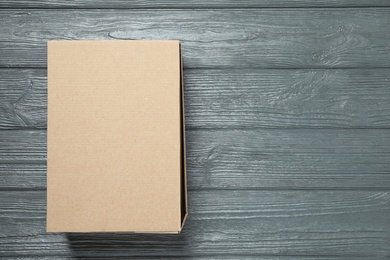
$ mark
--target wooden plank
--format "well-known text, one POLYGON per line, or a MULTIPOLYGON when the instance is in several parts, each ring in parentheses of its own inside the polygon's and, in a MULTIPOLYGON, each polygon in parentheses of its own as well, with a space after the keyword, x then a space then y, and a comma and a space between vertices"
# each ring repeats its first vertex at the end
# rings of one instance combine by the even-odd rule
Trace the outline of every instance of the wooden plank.
POLYGON ((192 1, 187 0, 183 1, 175 0, 167 0, 158 2, 151 0, 139 0, 135 1, 115 0, 111 1, 97 0, 92 1, 90 0, 54 0, 17 0, 19 1, 2 0, 0 3, 0 8, 115 8, 119 9, 123 8, 127 9, 132 8, 188 8, 192 9, 195 8, 268 8, 311 7, 381 7, 390 6, 389 2, 385 0, 318 0, 314 1, 306 0, 282 0, 278 1, 268 0, 260 0, 256 1, 248 0, 235 1, 229 0, 220 0, 208 1, 204 0, 192 1))
POLYGON ((277 10, 263 9, 247 9, 201 10, 137 10, 127 9, 69 10, 65 12, 58 10, 0 10, 0 21, 6 21, 7 25, 0 28, 0 66, 27 67, 37 66, 46 67, 46 41, 52 39, 181 39, 183 44, 184 67, 189 68, 349 68, 390 67, 390 44, 388 30, 390 8, 347 8, 315 9, 306 8, 277 10))
MULTIPOLYGON (((187 129, 199 128, 295 128, 390 128, 390 69, 311 70, 260 70, 256 69, 210 70, 187 69, 184 74, 185 80, 185 91, 186 123, 187 129)), ((0 129, 23 129, 28 128, 45 129, 47 122, 47 82, 45 69, 0 69, 0 129)))
MULTIPOLYGON (((276 189, 387 189, 390 185, 390 135, 388 129, 378 130, 367 129, 331 130, 290 129, 286 130, 274 129, 262 129, 258 130, 187 130, 187 152, 188 182, 190 190, 207 189, 245 189, 249 188, 276 189)), ((46 131, 0 131, 0 171, 3 178, 0 182, 0 190, 25 189, 46 189, 46 131)))
POLYGON ((110 233, 106 234, 49 234, 45 232, 46 192, 0 192, 0 256, 54 256, 99 257, 111 258, 115 257, 148 256, 184 256, 259 255, 264 254, 270 256, 286 255, 295 256, 337 256, 384 257, 390 255, 389 240, 390 191, 384 191, 250 191, 190 191, 189 198, 190 215, 183 232, 179 235, 123 234, 110 233))
POLYGON ((0 69, 0 129, 27 128, 46 128, 47 118, 47 83, 46 70, 18 70, 0 69))
POLYGON ((46 137, 47 139, 46 131, 6 131, 2 130, 0 133, 0 164, 15 163, 19 164, 28 163, 45 163, 46 159, 46 137))
POLYGON ((14 164, 0 163, 0 190, 39 190, 46 189, 46 163, 41 161, 37 163, 33 163, 29 162, 25 164, 14 164))

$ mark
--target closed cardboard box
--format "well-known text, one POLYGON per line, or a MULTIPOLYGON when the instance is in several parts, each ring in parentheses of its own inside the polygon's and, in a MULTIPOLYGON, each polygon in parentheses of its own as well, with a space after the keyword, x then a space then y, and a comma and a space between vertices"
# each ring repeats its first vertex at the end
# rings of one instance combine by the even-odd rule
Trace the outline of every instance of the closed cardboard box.
POLYGON ((48 41, 48 101, 47 232, 144 232, 177 233, 181 230, 187 215, 183 94, 180 41, 48 41))

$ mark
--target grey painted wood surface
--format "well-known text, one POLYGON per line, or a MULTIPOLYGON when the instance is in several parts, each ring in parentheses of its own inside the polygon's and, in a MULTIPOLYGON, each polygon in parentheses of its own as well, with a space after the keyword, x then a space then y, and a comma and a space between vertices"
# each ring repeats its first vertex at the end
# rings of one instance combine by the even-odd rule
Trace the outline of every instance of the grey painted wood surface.
MULTIPOLYGON (((285 128, 390 128, 390 94, 389 90, 390 74, 390 69, 385 69, 289 70, 233 69, 225 70, 188 69, 184 71, 186 122, 187 129, 202 128, 274 128, 278 127, 285 128)), ((0 129, 23 129, 27 128, 46 129, 47 99, 47 90, 46 69, 0 69, 0 129)))
POLYGON ((225 255, 229 256, 272 255, 308 256, 315 255, 343 255, 368 257, 373 256, 384 257, 389 255, 389 236, 390 194, 386 191, 275 191, 247 190, 243 191, 217 190, 190 191, 189 200, 190 215, 184 230, 180 235, 92 234, 45 234, 45 199, 46 195, 44 191, 28 192, 0 192, 4 202, 0 205, 3 220, 0 224, 0 246, 7 245, 3 250, 3 255, 12 255, 15 251, 20 256, 62 256, 73 255, 81 257, 91 256, 100 257, 128 256, 206 256, 211 257, 225 255))
MULTIPOLYGON (((275 189, 362 189, 387 189, 390 185, 390 162, 389 158, 390 150, 390 135, 388 129, 365 129, 335 130, 289 129, 285 130, 271 129, 241 130, 187 130, 187 158, 189 190, 212 189, 244 189, 248 188, 275 189)), ((46 130, 22 130, 20 131, 0 131, 0 169, 5 177, 0 182, 0 189, 44 189, 46 185, 46 130)))
POLYGON ((0 258, 23 258, 52 259, 73 257, 92 258, 138 257, 142 259, 157 258, 238 259, 388 259, 390 255, 390 35, 390 1, 351 0, 215 1, 116 1, 86 0, 62 1, 31 0, 13 1, 4 0, 0 3, 0 258), (182 234, 173 236, 145 234, 45 234, 46 184, 46 116, 47 110, 46 39, 182 39, 185 68, 185 88, 189 196, 190 216, 182 234))
POLYGON ((271 0, 259 0, 255 1, 251 0, 242 0, 238 1, 230 0, 216 0, 212 1, 204 0, 193 1, 185 0, 165 0, 161 1, 145 0, 125 1, 127 0, 113 0, 111 1, 101 0, 21 0, 15 1, 5 0, 0 0, 0 8, 88 8, 92 9, 97 8, 114 8, 118 9, 123 8, 181 8, 187 8, 191 9, 196 8, 220 8, 224 9, 229 8, 271 8, 312 7, 386 7, 390 6, 389 1, 385 0, 318 0, 314 1, 308 0, 281 0, 277 1, 271 0))
POLYGON ((213 10, 139 10, 123 9, 75 10, 0 10, 0 21, 7 21, 7 26, 0 26, 1 58, 0 67, 37 66, 46 67, 46 40, 55 39, 181 39, 182 43, 185 68, 327 68, 386 67, 390 66, 390 43, 388 37, 390 18, 390 8, 354 8, 308 9, 235 9, 213 10))

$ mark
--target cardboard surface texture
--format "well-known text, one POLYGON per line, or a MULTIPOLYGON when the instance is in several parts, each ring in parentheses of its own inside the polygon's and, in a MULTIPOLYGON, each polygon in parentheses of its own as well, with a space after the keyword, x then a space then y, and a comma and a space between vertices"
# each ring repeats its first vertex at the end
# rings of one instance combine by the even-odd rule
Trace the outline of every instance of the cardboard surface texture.
POLYGON ((185 162, 184 117, 181 54, 179 41, 48 41, 48 105, 47 232, 140 232, 179 233, 187 215, 187 206, 185 162))

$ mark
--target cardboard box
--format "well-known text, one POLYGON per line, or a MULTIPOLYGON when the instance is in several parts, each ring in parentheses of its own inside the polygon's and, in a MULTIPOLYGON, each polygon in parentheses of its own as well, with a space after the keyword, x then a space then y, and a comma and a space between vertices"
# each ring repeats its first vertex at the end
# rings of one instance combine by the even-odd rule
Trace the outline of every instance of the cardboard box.
POLYGON ((185 140, 181 54, 179 41, 48 41, 48 97, 47 228, 47 232, 141 232, 174 233, 180 232, 187 216, 187 201, 185 155, 185 140))

